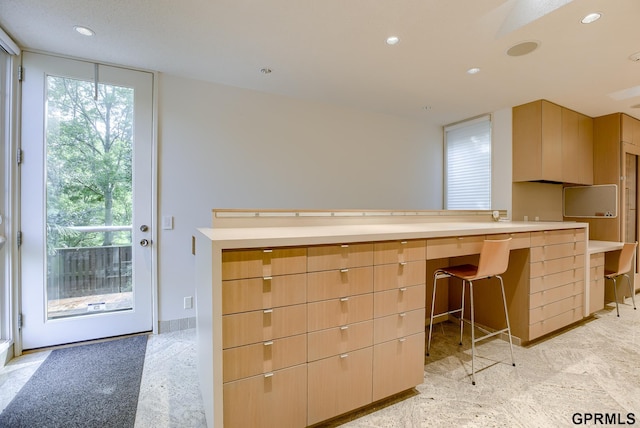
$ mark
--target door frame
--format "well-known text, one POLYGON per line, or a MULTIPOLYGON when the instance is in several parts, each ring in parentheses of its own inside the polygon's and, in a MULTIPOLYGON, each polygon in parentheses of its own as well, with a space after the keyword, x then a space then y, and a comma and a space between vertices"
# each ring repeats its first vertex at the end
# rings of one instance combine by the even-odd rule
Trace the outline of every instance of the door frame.
MULTIPOLYGON (((152 74, 152 102, 151 157, 151 219, 150 224, 151 232, 150 236, 152 244, 150 248, 151 268, 151 298, 152 334, 158 334, 158 252, 157 238, 158 234, 158 120, 158 72, 110 63, 101 62, 97 64, 129 70, 146 72, 152 74)), ((12 303, 13 319, 14 355, 19 357, 23 352, 23 343, 20 322, 22 303, 22 278, 21 274, 22 262, 21 247, 17 245, 17 250, 13 253, 14 283, 13 288, 15 296, 12 303)), ((15 185, 10 190, 15 193, 12 198, 15 202, 12 225, 13 230, 22 231, 21 218, 21 197, 20 166, 13 163, 14 168, 11 174, 13 176, 15 185)), ((22 150, 22 136, 20 132, 22 124, 22 81, 18 81, 18 86, 15 114, 17 118, 15 126, 15 148, 12 152, 17 155, 18 151, 22 150)), ((27 49, 22 51, 18 61, 20 69, 23 65, 23 53, 28 52, 77 61, 93 63, 97 62, 86 59, 27 49)))

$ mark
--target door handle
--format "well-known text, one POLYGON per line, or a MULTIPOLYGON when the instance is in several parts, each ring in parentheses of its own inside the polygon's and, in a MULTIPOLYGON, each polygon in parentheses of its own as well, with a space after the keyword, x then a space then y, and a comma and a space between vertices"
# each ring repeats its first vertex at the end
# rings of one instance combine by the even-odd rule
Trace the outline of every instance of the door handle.
POLYGON ((142 239, 140 242, 140 244, 142 247, 146 247, 150 245, 151 242, 150 241, 146 239, 142 239))
POLYGON ((148 227, 147 225, 141 225, 140 227, 140 231, 145 232, 147 232, 149 228, 148 227))

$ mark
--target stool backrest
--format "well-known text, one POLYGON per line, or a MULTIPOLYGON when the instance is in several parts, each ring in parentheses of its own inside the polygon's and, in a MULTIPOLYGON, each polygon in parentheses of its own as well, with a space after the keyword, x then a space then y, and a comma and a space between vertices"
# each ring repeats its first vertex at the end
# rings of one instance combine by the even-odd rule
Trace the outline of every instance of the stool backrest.
POLYGON ((500 275, 506 271, 508 266, 510 250, 510 243, 512 238, 501 240, 485 240, 482 247, 479 260, 477 273, 476 277, 481 278, 500 275))
POLYGON ((618 261, 617 271, 614 275, 621 275, 626 273, 630 271, 632 267, 634 253, 638 244, 637 242, 633 243, 624 243, 622 250, 620 251, 620 255, 618 261))

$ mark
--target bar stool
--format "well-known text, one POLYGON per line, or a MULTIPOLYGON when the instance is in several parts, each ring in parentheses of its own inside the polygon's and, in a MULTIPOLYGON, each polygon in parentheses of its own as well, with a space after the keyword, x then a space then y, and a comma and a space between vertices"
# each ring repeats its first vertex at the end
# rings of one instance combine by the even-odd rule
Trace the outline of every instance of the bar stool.
POLYGON ((474 366, 475 352, 475 344, 479 341, 507 332, 508 335, 511 353, 512 365, 515 366, 512 339, 503 280, 501 275, 507 270, 510 251, 510 242, 512 238, 501 240, 485 240, 481 249, 478 266, 468 264, 448 267, 437 269, 434 273, 434 281, 427 349, 427 357, 429 355, 433 323, 437 279, 453 277, 462 280, 462 303, 461 308, 439 314, 437 316, 460 312, 460 344, 462 346, 463 324, 470 321, 464 320, 464 308, 465 286, 469 282, 470 296, 470 319, 472 342, 472 384, 475 385, 475 370, 474 366), (496 331, 490 332, 480 327, 477 327, 486 334, 478 338, 475 337, 475 316, 473 282, 493 277, 499 278, 500 283, 506 323, 506 328, 496 331))
POLYGON ((617 315, 619 317, 619 313, 617 289, 617 279, 620 275, 626 277, 631 295, 634 311, 636 309, 633 286, 632 287, 628 273, 632 268, 633 259, 638 243, 624 243, 622 250, 621 249, 617 263, 617 270, 615 271, 605 270, 605 278, 613 281, 614 292, 617 315))

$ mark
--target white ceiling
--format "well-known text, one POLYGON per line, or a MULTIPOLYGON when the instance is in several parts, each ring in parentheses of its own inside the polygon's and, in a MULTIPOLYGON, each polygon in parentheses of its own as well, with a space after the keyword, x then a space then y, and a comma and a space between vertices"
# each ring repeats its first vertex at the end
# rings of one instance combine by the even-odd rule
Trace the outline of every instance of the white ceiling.
POLYGON ((151 70, 294 97, 416 118, 435 124, 445 124, 541 98, 549 100, 594 117, 618 111, 640 118, 640 108, 631 108, 640 102, 640 62, 632 62, 628 56, 640 51, 640 0, 213 0, 0 0, 0 26, 23 48, 151 70), (529 40, 541 42, 539 49, 523 57, 509 57, 504 52, 515 43, 529 40), (604 14, 600 20, 588 26, 579 22, 582 17, 593 10, 604 14), (73 32, 74 24, 88 26, 97 33, 90 39, 73 32), (399 35, 401 42, 393 47, 385 44, 388 35, 399 35), (477 75, 465 73, 471 67, 482 68, 477 75), (264 66, 274 70, 268 76, 259 72, 264 66))

